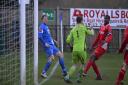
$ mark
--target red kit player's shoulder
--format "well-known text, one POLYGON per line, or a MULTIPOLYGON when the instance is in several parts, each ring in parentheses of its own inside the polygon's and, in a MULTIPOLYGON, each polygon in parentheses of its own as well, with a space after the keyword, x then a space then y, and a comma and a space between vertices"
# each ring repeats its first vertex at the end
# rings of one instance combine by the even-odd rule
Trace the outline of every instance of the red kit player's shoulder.
POLYGON ((109 23, 107 26, 108 29, 112 29, 111 25, 109 23))
POLYGON ((128 36, 128 27, 127 25, 124 33, 125 36, 128 36))
POLYGON ((126 26, 126 29, 124 31, 124 36, 125 40, 128 40, 128 26, 126 26))

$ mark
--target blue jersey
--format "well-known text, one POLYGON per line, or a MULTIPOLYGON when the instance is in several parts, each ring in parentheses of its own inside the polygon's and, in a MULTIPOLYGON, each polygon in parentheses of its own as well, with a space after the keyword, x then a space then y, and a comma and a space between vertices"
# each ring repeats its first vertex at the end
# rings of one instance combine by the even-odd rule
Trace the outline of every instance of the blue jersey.
POLYGON ((42 23, 39 28, 40 31, 38 32, 38 36, 44 46, 45 43, 48 43, 50 45, 54 45, 53 39, 52 39, 50 31, 48 26, 44 23, 42 23))

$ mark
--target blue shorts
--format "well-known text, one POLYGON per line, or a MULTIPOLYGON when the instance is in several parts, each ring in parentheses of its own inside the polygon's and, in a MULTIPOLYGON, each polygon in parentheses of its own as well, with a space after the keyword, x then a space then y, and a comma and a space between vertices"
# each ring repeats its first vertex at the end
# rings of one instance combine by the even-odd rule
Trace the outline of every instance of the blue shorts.
POLYGON ((49 57, 52 55, 56 55, 59 51, 59 49, 54 45, 50 45, 50 47, 45 47, 45 51, 48 58, 49 57))

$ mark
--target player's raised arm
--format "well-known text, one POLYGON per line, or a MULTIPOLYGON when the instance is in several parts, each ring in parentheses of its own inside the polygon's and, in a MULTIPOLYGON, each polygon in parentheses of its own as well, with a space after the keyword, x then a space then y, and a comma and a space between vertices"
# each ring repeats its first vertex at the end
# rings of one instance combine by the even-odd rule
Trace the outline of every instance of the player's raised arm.
POLYGON ((88 29, 85 30, 87 35, 94 35, 94 30, 92 26, 88 28, 86 27, 88 29))

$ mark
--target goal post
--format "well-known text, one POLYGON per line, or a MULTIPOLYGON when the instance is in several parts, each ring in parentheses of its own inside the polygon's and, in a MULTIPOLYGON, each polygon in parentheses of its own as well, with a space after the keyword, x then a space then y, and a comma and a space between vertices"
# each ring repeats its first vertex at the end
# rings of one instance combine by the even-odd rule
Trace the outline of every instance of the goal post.
POLYGON ((38 85, 38 0, 34 0, 34 85, 38 85))
POLYGON ((26 10, 25 4, 25 0, 20 0, 20 81, 21 85, 26 85, 26 13, 25 8, 26 10))
POLYGON ((0 42, 0 85, 38 85, 38 0, 0 0, 0 42), (29 1, 29 3, 26 3, 26 1, 29 1))

